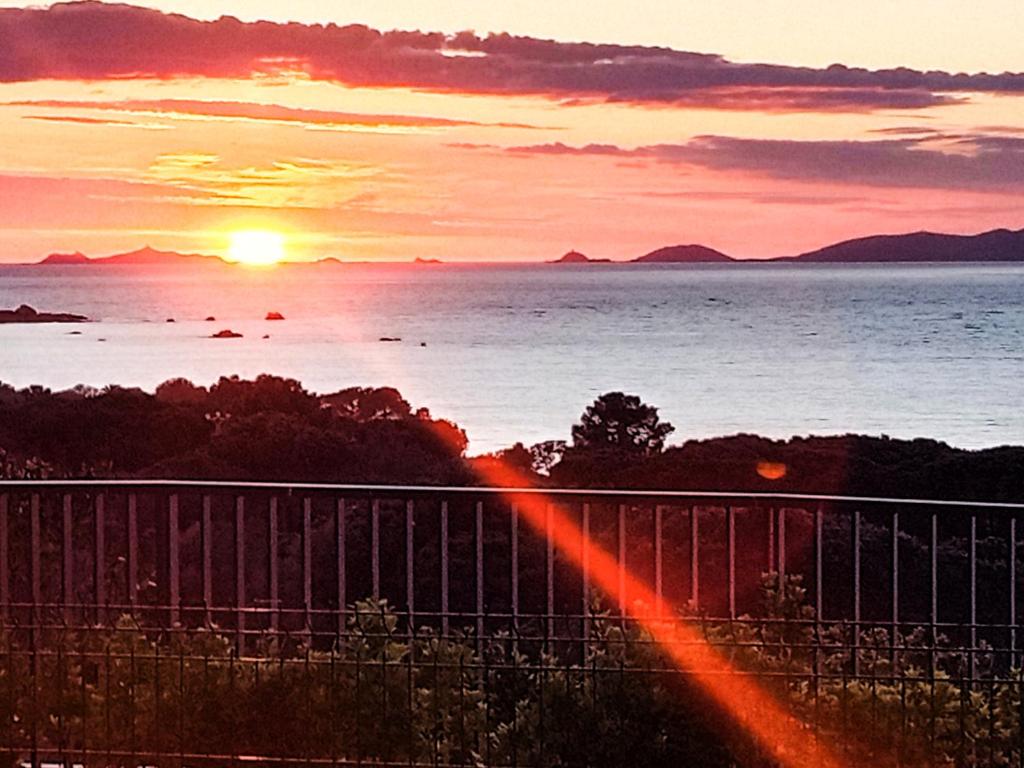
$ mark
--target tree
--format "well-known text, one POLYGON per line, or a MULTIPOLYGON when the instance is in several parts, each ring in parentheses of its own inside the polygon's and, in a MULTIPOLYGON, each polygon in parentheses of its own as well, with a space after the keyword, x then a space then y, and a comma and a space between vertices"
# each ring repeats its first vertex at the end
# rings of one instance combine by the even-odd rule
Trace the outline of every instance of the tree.
POLYGON ((532 458, 532 471, 542 475, 549 475, 552 468, 561 461, 566 449, 566 442, 562 440, 548 440, 534 445, 529 448, 529 452, 532 458))
POLYGON ((205 387, 197 386, 187 379, 183 378, 172 378, 158 385, 154 393, 157 400, 164 403, 194 405, 201 405, 205 403, 208 393, 205 387))
POLYGON ((332 394, 321 396, 319 402, 331 408, 340 416, 362 422, 383 419, 405 419, 411 417, 411 407, 396 389, 389 387, 374 388, 370 387, 351 387, 332 394))
POLYGON ((657 408, 642 402, 638 396, 625 394, 621 392, 610 392, 601 396, 581 414, 581 422, 572 428, 573 445, 578 449, 611 449, 634 455, 647 456, 662 452, 666 438, 675 428, 669 423, 660 421, 657 408))

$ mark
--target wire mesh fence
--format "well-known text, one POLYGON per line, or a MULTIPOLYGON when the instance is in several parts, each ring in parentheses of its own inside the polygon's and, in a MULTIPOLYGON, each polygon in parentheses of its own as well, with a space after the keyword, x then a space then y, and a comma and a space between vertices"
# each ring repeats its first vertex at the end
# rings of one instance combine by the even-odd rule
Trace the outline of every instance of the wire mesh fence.
POLYGON ((246 762, 298 765, 760 765, 778 762, 706 692, 708 671, 681 666, 672 646, 710 647, 729 665, 710 673, 756 680, 804 731, 850 765, 1022 765, 1024 742, 1019 636, 1018 506, 857 499, 689 494, 543 492, 537 502, 574 520, 573 542, 552 535, 553 512, 526 520, 513 495, 501 490, 154 483, 9 483, 0 483, 0 763, 82 765, 222 765, 246 762), (585 542, 613 556, 620 584, 634 578, 649 586, 653 604, 628 604, 629 590, 599 589, 585 542), (661 601, 688 631, 671 626, 661 601))

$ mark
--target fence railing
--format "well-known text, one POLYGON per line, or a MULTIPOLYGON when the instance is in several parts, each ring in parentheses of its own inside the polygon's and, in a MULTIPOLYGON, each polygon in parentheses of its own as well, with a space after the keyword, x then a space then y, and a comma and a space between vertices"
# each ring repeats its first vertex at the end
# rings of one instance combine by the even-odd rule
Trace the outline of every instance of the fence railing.
POLYGON ((607 765, 691 759, 721 765, 757 750, 707 712, 687 670, 670 663, 646 627, 667 603, 735 664, 735 673, 756 677, 808 725, 808 738, 834 741, 850 764, 946 765, 1022 764, 1019 527, 1024 505, 798 495, 148 481, 0 481, 0 762, 211 765, 250 759, 270 764, 607 765), (648 586, 658 606, 626 605, 627 589, 599 590, 592 581, 584 541, 614 557, 620 585, 635 578, 648 586), (527 497, 573 520, 575 541, 560 539, 517 507, 527 497), (617 731, 605 744, 592 730, 617 731))

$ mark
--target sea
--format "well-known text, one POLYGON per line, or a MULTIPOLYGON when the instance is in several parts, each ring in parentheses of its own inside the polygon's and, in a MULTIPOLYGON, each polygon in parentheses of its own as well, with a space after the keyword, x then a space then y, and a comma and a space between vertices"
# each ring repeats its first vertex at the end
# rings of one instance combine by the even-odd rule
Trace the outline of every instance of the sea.
POLYGON ((173 376, 208 385, 221 376, 269 373, 296 378, 311 390, 323 394, 354 386, 394 386, 413 404, 466 429, 472 454, 570 436, 571 425, 600 393, 616 390, 637 394, 677 428, 669 442, 746 432, 775 437, 853 433, 932 438, 969 449, 1024 442, 1024 264, 772 265, 281 265, 273 267, 0 266, 0 309, 29 304, 40 311, 84 313, 94 321, 87 324, 0 324, 0 381, 19 387, 138 386, 149 390, 173 376), (213 339, 213 333, 230 329, 242 338, 213 339), (265 320, 268 312, 280 312, 285 320, 265 320))

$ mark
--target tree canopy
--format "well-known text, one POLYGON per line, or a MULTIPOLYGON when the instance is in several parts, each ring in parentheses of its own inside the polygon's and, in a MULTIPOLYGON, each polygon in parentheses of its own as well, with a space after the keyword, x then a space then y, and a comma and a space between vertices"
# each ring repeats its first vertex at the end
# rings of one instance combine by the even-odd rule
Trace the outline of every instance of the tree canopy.
POLYGON ((609 449, 635 455, 647 456, 659 453, 663 450, 666 437, 675 430, 670 423, 660 421, 657 408, 642 402, 638 396, 616 391, 602 395, 582 413, 580 423, 572 428, 573 446, 578 449, 609 449))

